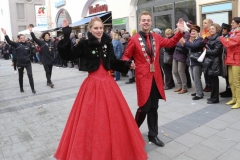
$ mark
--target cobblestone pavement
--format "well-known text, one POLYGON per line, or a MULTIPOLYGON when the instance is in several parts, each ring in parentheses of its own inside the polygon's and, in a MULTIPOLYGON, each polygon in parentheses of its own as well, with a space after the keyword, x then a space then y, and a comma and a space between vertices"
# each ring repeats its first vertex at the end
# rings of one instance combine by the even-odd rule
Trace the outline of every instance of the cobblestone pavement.
MULTIPOLYGON (((81 84, 87 75, 87 72, 80 72, 76 69, 72 68, 60 68, 54 67, 53 70, 52 80, 55 85, 53 89, 46 86, 46 81, 43 66, 38 64, 32 64, 34 81, 37 94, 33 95, 31 91, 26 73, 24 76, 24 93, 19 93, 18 74, 13 71, 10 60, 0 60, 0 160, 53 160, 53 155, 56 149, 72 105, 81 84)), ((190 94, 194 92, 194 86, 185 94, 180 95, 170 90, 166 90, 167 102, 160 100, 159 105, 159 138, 166 143, 165 147, 161 148, 147 142, 147 134, 148 130, 146 120, 140 129, 146 141, 146 150, 150 160, 240 160, 240 110, 231 110, 230 106, 224 105, 229 99, 221 99, 219 104, 210 105, 206 103, 210 93, 205 93, 204 99, 193 101, 190 94)), ((121 80, 117 82, 130 107, 133 114, 135 114, 137 107, 137 101, 135 84, 126 85, 127 77, 121 77, 121 80)), ((220 78, 220 91, 223 91, 225 87, 224 79, 220 78)))

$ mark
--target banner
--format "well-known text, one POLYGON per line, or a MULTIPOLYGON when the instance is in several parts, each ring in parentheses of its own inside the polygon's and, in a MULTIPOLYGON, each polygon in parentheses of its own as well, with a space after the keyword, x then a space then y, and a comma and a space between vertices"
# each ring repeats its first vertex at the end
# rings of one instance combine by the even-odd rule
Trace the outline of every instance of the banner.
POLYGON ((46 6, 42 5, 35 5, 35 9, 36 21, 36 27, 43 29, 48 29, 48 22, 47 11, 46 6))
POLYGON ((35 5, 36 18, 37 17, 47 17, 47 11, 46 6, 40 5, 35 5))

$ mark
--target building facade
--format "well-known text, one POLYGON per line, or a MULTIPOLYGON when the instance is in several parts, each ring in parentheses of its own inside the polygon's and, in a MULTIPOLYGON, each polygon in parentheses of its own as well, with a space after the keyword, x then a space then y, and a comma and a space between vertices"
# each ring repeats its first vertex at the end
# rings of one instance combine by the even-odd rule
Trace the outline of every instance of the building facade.
MULTIPOLYGON (((10 37, 11 38, 16 38, 19 32, 23 30, 26 30, 28 25, 32 23, 35 27, 37 23, 36 18, 36 6, 41 5, 45 5, 45 0, 1 0, 0 10, 1 12, 1 18, 0 18, 2 22, 0 23, 1 27, 6 28, 7 32, 7 33, 10 37), (2 4, 3 2, 3 6, 2 4)), ((3 35, 1 35, 1 39, 3 39, 3 35)))
POLYGON ((136 18, 136 8, 137 0, 123 0, 119 1, 109 0, 73 0, 69 1, 63 0, 54 0, 56 1, 51 1, 50 5, 51 5, 52 28, 61 27, 62 20, 65 18, 72 24, 77 24, 78 21, 80 25, 73 27, 73 32, 77 33, 82 32, 87 32, 86 24, 88 23, 88 17, 97 16, 101 17, 104 23, 105 28, 110 27, 116 29, 125 29, 129 31, 136 29, 137 25, 136 18), (85 17, 86 23, 82 24, 82 20, 83 22, 85 17))
POLYGON ((197 15, 200 15, 198 16, 197 17, 197 23, 202 25, 202 21, 206 18, 209 18, 213 20, 213 22, 217 23, 221 25, 223 23, 231 24, 232 18, 235 17, 239 17, 240 15, 240 1, 238 0, 196 0, 197 10, 197 15))

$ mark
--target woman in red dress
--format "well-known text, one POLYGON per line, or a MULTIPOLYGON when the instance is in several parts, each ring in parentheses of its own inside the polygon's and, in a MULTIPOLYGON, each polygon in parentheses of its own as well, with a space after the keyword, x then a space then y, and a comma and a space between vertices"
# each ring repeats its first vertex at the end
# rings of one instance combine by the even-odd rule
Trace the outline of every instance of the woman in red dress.
POLYGON ((116 59, 110 37, 103 32, 103 24, 100 18, 94 17, 89 23, 88 40, 83 40, 71 49, 71 43, 69 38, 71 31, 71 27, 67 26, 68 24, 67 20, 64 20, 62 26, 63 27, 64 39, 59 41, 58 48, 61 58, 65 60, 72 60, 78 58, 80 58, 79 70, 88 71, 89 74, 82 84, 71 111, 57 150, 54 157, 59 160, 147 160, 147 155, 144 149, 145 143, 131 112, 128 105, 115 81, 108 73, 110 69, 122 72, 127 72, 129 68, 134 67, 134 64, 129 61, 125 61, 116 59))

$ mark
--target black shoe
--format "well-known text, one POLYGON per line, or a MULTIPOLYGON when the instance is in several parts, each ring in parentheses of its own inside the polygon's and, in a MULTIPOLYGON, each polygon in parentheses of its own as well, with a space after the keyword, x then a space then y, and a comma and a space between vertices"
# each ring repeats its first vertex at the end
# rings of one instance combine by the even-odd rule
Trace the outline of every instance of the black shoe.
POLYGON ((196 93, 192 93, 194 94, 191 94, 191 96, 196 96, 196 93))
POLYGON ((232 97, 232 94, 231 89, 227 89, 227 90, 221 93, 220 92, 220 96, 224 98, 231 97, 232 97))
POLYGON ((20 89, 20 92, 24 92, 24 90, 22 89, 20 89))
POLYGON ((171 87, 166 87, 168 86, 164 87, 164 90, 168 90, 173 88, 171 87))
POLYGON ((203 98, 204 97, 200 97, 196 96, 191 99, 193 100, 198 100, 203 98))
POLYGON ((36 93, 35 89, 33 89, 32 92, 34 95, 36 93))
POLYGON ((212 101, 212 99, 211 98, 207 98, 207 101, 212 101))
POLYGON ((128 79, 130 80, 124 83, 126 84, 130 84, 134 82, 132 79, 128 79))
POLYGON ((216 102, 212 101, 208 101, 207 104, 212 104, 219 103, 219 101, 214 101, 216 102))
POLYGON ((160 147, 163 147, 165 144, 160 140, 159 140, 157 136, 155 137, 147 137, 149 138, 149 142, 151 142, 160 147))
POLYGON ((50 86, 52 89, 54 85, 51 81, 50 83, 47 83, 47 86, 50 86))

